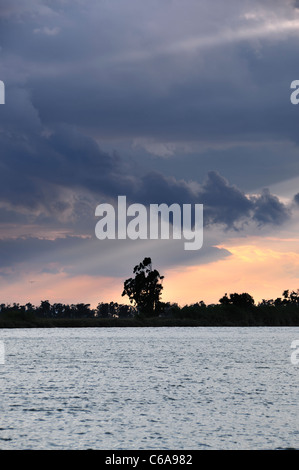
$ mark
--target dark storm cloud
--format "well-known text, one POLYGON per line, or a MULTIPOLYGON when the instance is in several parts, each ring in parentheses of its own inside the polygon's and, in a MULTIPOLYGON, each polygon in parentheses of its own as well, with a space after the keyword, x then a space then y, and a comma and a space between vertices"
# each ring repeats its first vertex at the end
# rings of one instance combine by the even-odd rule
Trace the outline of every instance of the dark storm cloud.
POLYGON ((200 191, 200 197, 204 205, 207 209, 207 219, 209 223, 221 223, 229 227, 234 225, 234 223, 243 218, 247 218, 252 208, 252 204, 249 198, 236 187, 229 184, 228 181, 216 172, 210 172, 200 191))
MULTIPOLYGON (((82 1, 3 0, 0 7, 1 79, 5 81, 7 94, 5 107, 0 107, 0 214, 2 223, 61 229, 74 234, 94 234, 95 208, 99 202, 114 202, 118 195, 126 195, 129 203, 204 204, 205 226, 240 230, 247 223, 276 227, 289 219, 288 207, 267 190, 255 196, 245 193, 244 187, 252 189, 258 180, 260 187, 284 175, 299 173, 295 149, 291 156, 272 154, 263 160, 263 148, 251 148, 246 166, 229 146, 236 141, 248 147, 266 141, 271 143, 288 139, 298 144, 298 109, 289 103, 290 81, 297 78, 296 60, 298 44, 297 32, 288 33, 289 23, 297 19, 293 2, 259 2, 219 1, 212 9, 208 0, 168 1, 152 0, 148 3, 135 0, 114 2, 82 1), (122 140, 132 142, 139 137, 159 142, 220 144, 221 157, 193 153, 188 163, 183 151, 180 159, 169 159, 162 172, 153 162, 143 169, 142 160, 135 163, 123 157, 122 140), (103 150, 101 143, 112 142, 118 153, 103 150), (274 23, 275 32, 268 29, 274 23)), ((50 258, 67 266, 77 250, 92 260, 97 240, 70 238, 51 242, 34 238, 1 242, 4 265, 29 262, 28 253, 36 253, 35 262, 48 264, 50 258)), ((206 241, 200 256, 205 259, 223 256, 223 252, 208 246, 206 241)), ((159 253, 169 263, 178 259, 170 248, 159 253)), ((82 263, 87 271, 98 273, 98 268, 82 263)), ((193 255, 183 253, 185 262, 189 262, 193 255)), ((102 260, 108 271, 109 262, 102 260)))
POLYGON ((284 223, 290 216, 290 211, 276 196, 271 194, 268 189, 265 189, 260 196, 252 198, 254 205, 254 213, 253 218, 257 221, 259 225, 270 224, 280 225, 284 223))
MULTIPOLYGON (((173 170, 173 176, 182 178, 189 180, 193 178, 195 174, 202 175, 206 174, 210 171, 216 171, 245 191, 253 192, 283 180, 288 180, 299 174, 299 167, 298 150, 296 146, 291 143, 272 143, 261 145, 244 145, 238 143, 228 148, 224 148, 220 150, 216 148, 209 148, 203 149, 199 147, 197 152, 195 148, 182 158, 180 154, 176 154, 166 158, 153 158, 147 153, 143 160, 146 167, 155 166, 157 171, 165 175, 169 173, 169 167, 170 163, 173 170), (287 155, 286 159, 282 158, 282 155, 287 155)), ((136 152, 146 154, 139 147, 136 152)))
POLYGON ((152 171, 139 176, 135 172, 133 166, 129 166, 120 156, 103 152, 93 138, 86 136, 78 129, 63 123, 52 128, 49 134, 43 128, 40 118, 29 97, 22 89, 17 94, 23 98, 21 109, 26 109, 29 113, 18 114, 18 105, 13 99, 7 106, 7 121, 3 121, 0 142, 2 151, 0 180, 1 188, 1 203, 11 210, 23 208, 31 217, 35 215, 36 221, 47 223, 47 219, 62 220, 64 214, 69 214, 69 222, 75 219, 79 224, 86 220, 90 229, 96 203, 103 199, 112 200, 123 194, 132 202, 139 202, 147 205, 155 203, 178 204, 202 203, 205 207, 205 219, 208 224, 222 224, 227 227, 234 227, 240 220, 255 220, 260 224, 280 224, 287 218, 287 210, 271 193, 264 193, 254 199, 232 185, 216 171, 210 172, 203 183, 203 175, 193 175, 193 181, 189 182, 152 171), (12 126, 14 116, 19 117, 12 126))
POLYGON ((233 0, 224 6, 218 1, 216 9, 205 8, 206 2, 188 1, 187 9, 174 0, 163 7, 156 0, 140 7, 137 1, 119 2, 117 9, 102 2, 89 2, 88 7, 79 2, 36 2, 23 9, 23 21, 16 22, 8 17, 3 25, 2 42, 4 62, 4 75, 17 69, 32 93, 33 102, 45 126, 65 122, 110 138, 119 137, 134 139, 140 135, 160 139, 229 141, 233 138, 270 139, 291 138, 297 140, 297 128, 294 122, 294 111, 289 102, 289 82, 296 77, 297 38, 292 35, 285 37, 284 30, 280 31, 280 21, 291 20, 294 10, 287 2, 284 7, 272 1, 271 22, 277 22, 277 34, 267 35, 267 1, 241 5, 233 0))
POLYGON ((280 201, 277 196, 271 194, 269 189, 265 188, 260 195, 255 196, 247 195, 235 186, 228 183, 228 181, 216 172, 209 172, 207 180, 203 186, 201 193, 201 197, 207 208, 208 218, 208 223, 220 223, 229 228, 233 227, 236 228, 236 222, 247 222, 250 220, 257 222, 258 226, 271 225, 278 226, 283 224, 292 216, 289 207, 280 201))
MULTIPOLYGON (((266 58, 257 58, 247 46, 237 46, 233 53, 228 54, 225 45, 203 55, 205 67, 197 68, 195 61, 191 76, 184 76, 174 60, 151 59, 145 64, 120 65, 116 64, 95 68, 94 64, 85 63, 77 70, 75 80, 72 69, 67 73, 38 77, 31 77, 28 81, 33 91, 33 103, 38 108, 42 121, 50 125, 59 120, 82 128, 111 139, 115 136, 132 139, 139 136, 161 140, 186 141, 198 140, 228 142, 232 140, 267 140, 291 139, 298 142, 295 108, 290 105, 289 94, 290 81, 297 73, 293 58, 297 52, 297 43, 275 44, 275 50, 270 48, 266 58), (216 64, 221 73, 215 76, 215 71, 211 64, 216 64), (283 68, 277 61, 277 55, 283 58, 283 68), (240 75, 240 61, 246 71, 240 75), (173 77, 168 77, 166 71, 173 70, 173 77), (231 60, 226 59, 232 54, 231 60)), ((181 67, 185 68, 183 57, 181 67)))
POLYGON ((40 139, 39 145, 33 148, 26 142, 19 142, 15 149, 10 148, 2 162, 1 182, 1 202, 9 205, 10 209, 21 207, 28 211, 31 217, 36 212, 36 221, 40 220, 46 222, 48 217, 59 220, 61 215, 71 209, 70 220, 65 223, 70 223, 74 215, 79 224, 88 219, 91 224, 96 202, 112 200, 123 194, 127 196, 129 202, 139 202, 147 205, 157 203, 167 203, 190 204, 203 203, 205 207, 205 216, 208 224, 219 223, 231 228, 237 222, 252 218, 262 224, 276 224, 284 221, 287 212, 283 204, 270 194, 266 193, 254 199, 247 196, 239 189, 231 184, 216 172, 210 172, 206 180, 201 184, 197 181, 198 189, 193 188, 194 182, 181 181, 171 177, 166 177, 157 172, 147 173, 141 179, 134 175, 122 174, 122 163, 120 157, 110 156, 100 150, 92 140, 70 132, 68 128, 65 133, 60 130, 58 134, 49 138, 40 139))
POLYGON ((72 263, 69 255, 75 248, 80 249, 86 241, 77 237, 68 237, 52 240, 40 239, 31 237, 29 238, 21 238, 0 240, 0 246, 1 268, 32 261, 38 259, 41 265, 46 265, 51 263, 53 265, 60 264, 62 255, 64 257, 64 261, 67 265, 72 263))
POLYGON ((37 111, 32 104, 28 93, 25 89, 8 87, 7 98, 8 102, 5 106, 5 110, 0 117, 1 130, 0 135, 1 161, 0 183, 1 187, 0 197, 1 203, 10 208, 22 208, 28 211, 32 211, 32 215, 39 215, 43 212, 44 216, 62 213, 69 209, 75 198, 77 205, 83 201, 84 195, 80 196, 80 190, 93 194, 109 196, 115 196, 117 190, 126 191, 129 184, 130 176, 126 176, 125 170, 119 157, 115 154, 109 155, 101 150, 95 141, 73 128, 65 124, 58 125, 49 133, 42 125, 37 111), (67 190, 71 190, 75 194, 73 198, 66 194, 67 190))
POLYGON ((190 204, 202 203, 204 206, 204 215, 205 225, 208 226, 215 224, 220 224, 227 228, 238 228, 238 223, 254 221, 260 226, 265 225, 281 225, 289 219, 290 215, 289 209, 285 204, 281 203, 277 197, 272 195, 267 188, 258 196, 247 195, 234 185, 231 185, 228 180, 215 171, 210 171, 203 183, 198 185, 196 189, 191 184, 184 181, 179 181, 173 178, 167 178, 158 173, 153 172, 142 179, 143 184, 140 193, 136 193, 136 198, 141 198, 139 201, 147 204, 164 202, 168 204, 176 203, 183 204, 190 204))
POLYGON ((112 276, 122 277, 128 275, 128 252, 131 265, 137 264, 139 259, 143 257, 145 252, 153 253, 153 261, 161 266, 173 267, 179 264, 187 265, 202 264, 225 258, 230 254, 228 250, 207 245, 195 253, 182 251, 180 241, 165 241, 154 247, 150 241, 138 241, 124 240, 120 241, 110 240, 102 241, 100 245, 98 240, 69 236, 64 238, 58 238, 54 240, 41 239, 32 237, 0 240, 0 256, 1 260, 0 275, 8 278, 22 272, 26 266, 27 271, 36 270, 37 265, 39 273, 53 273, 63 272, 69 275, 112 276), (8 272, 5 268, 11 268, 8 272))

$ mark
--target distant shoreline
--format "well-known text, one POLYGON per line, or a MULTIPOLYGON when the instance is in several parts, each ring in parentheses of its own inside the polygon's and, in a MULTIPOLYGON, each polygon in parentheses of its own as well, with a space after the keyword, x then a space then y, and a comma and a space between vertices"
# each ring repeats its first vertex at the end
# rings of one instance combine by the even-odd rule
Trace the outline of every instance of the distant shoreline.
POLYGON ((7 328, 73 328, 150 327, 269 327, 299 327, 299 290, 293 291, 285 290, 280 298, 261 301, 256 305, 252 296, 248 293, 223 295, 218 304, 207 305, 202 301, 182 307, 175 303, 161 302, 148 306, 138 307, 125 304, 119 304, 115 302, 105 303, 100 302, 96 308, 90 308, 90 304, 81 303, 68 305, 60 303, 51 304, 48 300, 41 301, 40 306, 34 306, 30 302, 23 306, 17 303, 9 304, 0 304, 0 329, 7 328))
POLYGON ((112 319, 110 318, 106 319, 102 318, 98 319, 91 318, 79 319, 64 319, 66 318, 55 319, 51 318, 19 319, 10 320, 6 319, 0 319, 0 329, 36 328, 85 328, 90 327, 94 328, 137 327, 299 327, 299 322, 279 321, 281 322, 270 321, 263 323, 258 322, 250 323, 242 321, 231 321, 217 322, 186 318, 187 319, 181 319, 154 317, 156 318, 130 318, 124 319, 116 318, 112 319))

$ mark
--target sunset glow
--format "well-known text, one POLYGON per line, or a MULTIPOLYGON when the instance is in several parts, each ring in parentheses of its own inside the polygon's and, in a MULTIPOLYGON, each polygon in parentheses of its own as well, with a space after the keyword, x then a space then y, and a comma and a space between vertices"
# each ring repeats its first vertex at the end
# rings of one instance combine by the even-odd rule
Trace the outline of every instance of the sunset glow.
MULTIPOLYGON (((59 303, 87 303, 94 307, 100 302, 129 302, 121 295, 125 279, 132 277, 134 266, 146 256, 152 257, 154 268, 164 275, 162 296, 164 301, 183 305, 197 302, 216 303, 225 293, 248 292, 257 301, 279 297, 284 289, 299 289, 299 176, 297 87, 299 78, 297 65, 299 12, 299 1, 270 2, 216 2, 217 7, 211 9, 209 1, 170 2, 149 4, 133 0, 116 8, 112 2, 27 2, 5 1, 0 11, 2 37, 0 79, 5 98, 0 103, 0 303, 38 304, 43 300, 59 303), (160 239, 155 228, 147 241, 145 218, 140 217, 117 237, 106 237, 103 207, 114 209, 119 201, 134 210, 143 206, 145 215, 150 206, 203 207, 203 245, 200 233, 190 252, 178 239, 160 239)), ((121 226, 125 211, 123 204, 112 231, 121 226)))

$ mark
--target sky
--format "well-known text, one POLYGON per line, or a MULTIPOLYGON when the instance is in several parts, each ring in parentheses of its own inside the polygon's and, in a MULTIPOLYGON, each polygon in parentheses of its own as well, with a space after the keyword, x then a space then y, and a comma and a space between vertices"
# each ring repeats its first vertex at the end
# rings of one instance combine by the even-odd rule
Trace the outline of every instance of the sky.
POLYGON ((202 301, 216 304, 225 293, 248 292, 258 301, 279 297, 285 289, 297 290, 299 285, 299 107, 291 103, 291 82, 299 79, 298 51, 299 41, 299 2, 294 0, 226 0, 184 0, 125 0, 2 0, 0 8, 0 79, 5 83, 5 104, 0 105, 0 303, 31 303, 38 305, 43 301, 70 303, 128 302, 121 295, 125 278, 132 277, 134 265, 151 256, 154 268, 164 275, 162 300, 184 305, 202 301), (138 203, 148 208, 150 204, 204 204, 203 246, 199 250, 185 251, 183 239, 100 240, 95 236, 96 206, 107 203, 115 206, 119 195, 126 195, 128 205, 138 203))

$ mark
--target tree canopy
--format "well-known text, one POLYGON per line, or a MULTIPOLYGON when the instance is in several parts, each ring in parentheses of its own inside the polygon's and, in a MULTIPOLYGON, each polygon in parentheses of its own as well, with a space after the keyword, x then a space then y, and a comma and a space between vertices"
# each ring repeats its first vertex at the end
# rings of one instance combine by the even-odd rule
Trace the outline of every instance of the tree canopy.
POLYGON ((159 314, 161 305, 160 298, 163 287, 161 282, 164 278, 157 270, 152 268, 152 262, 150 257, 146 257, 140 264, 135 266, 133 270, 135 277, 125 280, 122 296, 128 295, 130 302, 135 304, 138 310, 138 312, 147 316, 155 316, 159 314))

